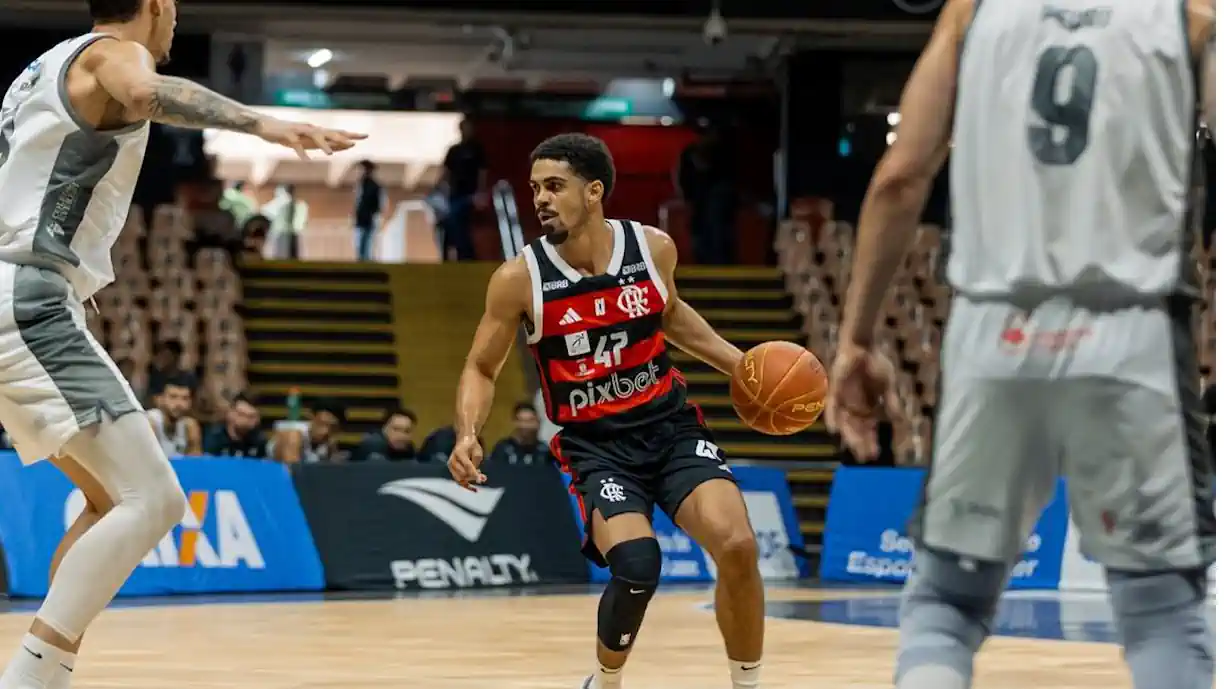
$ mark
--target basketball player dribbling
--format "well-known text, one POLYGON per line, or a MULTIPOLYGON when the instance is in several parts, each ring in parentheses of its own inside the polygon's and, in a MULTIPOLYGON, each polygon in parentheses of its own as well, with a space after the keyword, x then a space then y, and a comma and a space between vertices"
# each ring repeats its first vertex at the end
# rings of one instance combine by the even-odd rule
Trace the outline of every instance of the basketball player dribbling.
POLYGON ((563 429, 551 442, 551 451, 569 472, 585 513, 587 537, 582 551, 598 565, 609 568, 612 577, 598 605, 596 671, 582 682, 581 689, 619 689, 621 672, 658 583, 663 558, 650 523, 655 503, 712 555, 718 569, 715 597, 716 616, 728 656, 733 689, 758 688, 764 627, 764 598, 755 539, 742 496, 698 409, 688 402, 684 382, 668 358, 667 340, 729 375, 743 356, 677 295, 674 280, 676 247, 664 232, 630 221, 605 219, 603 205, 612 192, 615 172, 612 158, 602 140, 579 134, 563 134, 542 142, 532 154, 531 189, 545 234, 497 270, 489 281, 487 303, 459 383, 455 427, 460 437, 448 464, 455 479, 469 489, 485 480, 479 469, 483 456, 478 439, 493 400, 495 382, 522 326, 526 328, 541 380, 548 416, 563 429))
POLYGON ((903 595, 895 684, 900 689, 964 689, 971 684, 973 658, 988 633, 1000 593, 1060 474, 1065 474, 1084 553, 1104 566, 1118 634, 1136 689, 1206 689, 1212 685, 1214 640, 1206 615, 1207 571, 1215 556, 1213 468, 1200 407, 1191 315, 1196 296, 1190 204, 1200 114, 1214 130, 1215 86, 1214 1, 1188 0, 949 0, 903 94, 896 141, 879 164, 863 207, 842 339, 831 377, 830 417, 858 456, 875 454, 874 419, 892 382, 891 369, 873 347, 880 307, 951 142, 952 233, 947 279, 956 292, 947 328, 932 466, 913 526, 914 568, 903 595))
POLYGON ((91 33, 60 43, 29 65, 11 86, 0 106, 0 419, 26 464, 48 456, 85 494, 88 506, 66 534, 51 564, 52 583, 28 633, 0 678, 0 689, 67 688, 82 635, 145 555, 184 516, 185 497, 168 460, 128 383, 86 326, 84 303, 115 278, 109 251, 123 227, 142 164, 151 121, 184 127, 225 129, 248 133, 298 151, 347 149, 363 136, 267 118, 189 81, 157 75, 155 65, 168 59, 176 21, 175 0, 88 0, 95 24, 91 33))

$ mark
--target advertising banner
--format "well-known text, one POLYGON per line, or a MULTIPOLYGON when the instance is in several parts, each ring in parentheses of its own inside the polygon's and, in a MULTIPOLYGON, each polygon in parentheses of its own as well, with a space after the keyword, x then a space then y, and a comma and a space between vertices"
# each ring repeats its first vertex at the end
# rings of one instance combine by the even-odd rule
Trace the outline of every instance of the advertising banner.
MULTIPOLYGON (((822 580, 831 581, 904 583, 910 572, 913 544, 906 536, 906 530, 922 489, 926 470, 909 468, 843 467, 837 470, 826 519, 820 574, 822 580)), ((1057 588, 1067 533, 1067 506, 1064 485, 1060 482, 1050 504, 1039 519, 1022 558, 1013 569, 1010 588, 1057 588)))
MULTIPOLYGON (((219 458, 177 458, 172 463, 187 496, 189 506, 179 526, 166 535, 141 563, 121 590, 119 595, 138 596, 197 593, 323 590, 322 568, 287 470, 279 464, 254 460, 219 458)), ((67 529, 84 508, 85 498, 53 465, 43 462, 24 468, 14 453, 0 453, 0 540, 3 544, 10 595, 36 597, 46 595, 51 558, 67 529)))
POLYGON ((382 462, 344 465, 303 465, 294 468, 294 479, 321 557, 328 587, 343 589, 456 589, 540 583, 580 583, 588 581, 586 567, 576 545, 578 537, 554 466, 482 466, 490 481, 470 492, 453 481, 444 465, 382 462))

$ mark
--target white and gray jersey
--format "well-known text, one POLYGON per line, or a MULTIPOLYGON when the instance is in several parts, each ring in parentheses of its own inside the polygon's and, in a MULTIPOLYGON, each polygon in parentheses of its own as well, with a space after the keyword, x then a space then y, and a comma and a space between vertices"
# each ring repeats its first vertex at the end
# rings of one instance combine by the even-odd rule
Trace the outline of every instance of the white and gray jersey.
POLYGON ((0 107, 0 261, 54 267, 69 280, 78 299, 87 299, 115 279, 110 251, 125 223, 147 145, 149 129, 146 122, 115 130, 97 131, 74 111, 67 94, 66 75, 75 58, 93 42, 112 38, 101 34, 89 34, 60 43, 30 64, 9 88, 0 107))
POLYGON ((952 233, 947 279, 958 292, 970 298, 1041 298, 1057 294, 1102 293, 1111 295, 1162 296, 1186 289, 1189 211, 1195 154, 1197 82, 1182 0, 980 0, 962 48, 951 161, 952 233))

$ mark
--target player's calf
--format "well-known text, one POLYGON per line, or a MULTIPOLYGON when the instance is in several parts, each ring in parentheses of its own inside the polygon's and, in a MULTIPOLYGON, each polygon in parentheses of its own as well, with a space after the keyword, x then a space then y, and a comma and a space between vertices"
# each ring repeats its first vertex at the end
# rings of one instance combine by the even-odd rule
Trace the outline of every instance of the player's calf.
POLYGON ((899 645, 895 679, 897 689, 968 689, 971 683, 974 656, 988 636, 998 600, 1011 569, 1002 563, 979 561, 944 552, 919 547, 915 552, 912 572, 902 597, 899 645))
POLYGON ((115 505, 78 539, 63 557, 49 591, 15 657, 0 678, 0 689, 30 689, 51 686, 68 666, 65 660, 86 628, 107 605, 143 557, 182 519, 187 503, 174 472, 143 415, 132 413, 100 424, 78 434, 66 444, 66 450, 110 489, 115 505))
POLYGON ((764 634, 764 589, 760 574, 756 540, 743 498, 737 486, 721 469, 706 462, 689 470, 696 485, 675 511, 675 522, 700 544, 713 558, 718 569, 715 591, 715 610, 717 622, 724 639, 733 689, 757 689, 760 681, 764 634))
POLYGON ((1206 578, 1204 570, 1190 572, 1126 573, 1111 570, 1108 575, 1110 597, 1120 638, 1132 675, 1135 689, 1208 689, 1213 685, 1214 651, 1214 634, 1206 617, 1206 578))
POLYGON ((717 566, 717 578, 715 590, 715 606, 727 653, 733 689, 755 689, 760 685, 761 663, 764 629, 764 589, 759 570, 759 554, 755 535, 747 519, 719 531, 715 537, 706 539, 706 547, 717 566))
POLYGON ((647 537, 624 541, 610 548, 605 556, 612 576, 600 600, 597 625, 599 672, 587 680, 591 689, 614 689, 620 686, 621 670, 642 623, 649 603, 658 587, 662 563, 662 552, 656 539, 647 537))

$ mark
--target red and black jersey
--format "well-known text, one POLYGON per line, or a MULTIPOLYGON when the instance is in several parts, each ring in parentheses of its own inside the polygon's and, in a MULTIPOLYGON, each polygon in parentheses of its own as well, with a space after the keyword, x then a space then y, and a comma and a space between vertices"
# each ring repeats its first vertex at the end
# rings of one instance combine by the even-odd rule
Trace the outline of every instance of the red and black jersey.
POLYGON ((667 288, 654 265, 642 227, 634 221, 608 221, 614 237, 613 255, 605 273, 586 277, 569 265, 543 236, 523 249, 532 280, 532 312, 526 317, 527 336, 538 368, 547 414, 554 423, 576 431, 602 435, 650 424, 681 410, 686 404, 685 383, 669 359, 663 328, 663 315, 668 297, 667 288))

